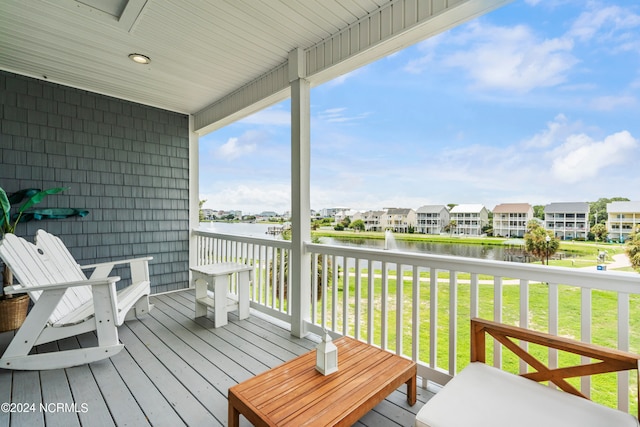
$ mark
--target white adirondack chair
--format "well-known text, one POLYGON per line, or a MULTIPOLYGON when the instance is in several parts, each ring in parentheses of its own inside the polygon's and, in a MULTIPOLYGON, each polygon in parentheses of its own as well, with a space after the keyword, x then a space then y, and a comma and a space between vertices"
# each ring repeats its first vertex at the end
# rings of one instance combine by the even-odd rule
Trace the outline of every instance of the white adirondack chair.
POLYGON ((25 321, 12 340, 0 360, 0 368, 26 370, 57 369, 85 364, 111 357, 121 351, 124 345, 119 342, 117 328, 125 321, 148 312, 153 307, 149 302, 150 286, 148 265, 149 257, 83 266, 79 266, 61 240, 43 230, 38 230, 34 244, 12 234, 6 234, 0 244, 0 257, 10 268, 19 283, 5 288, 5 292, 9 294, 28 292, 34 304, 25 321), (98 346, 45 353, 30 354, 34 346, 96 330, 98 346), (116 285, 120 277, 108 277, 114 266, 128 263, 131 275, 131 285, 117 292, 116 285), (86 269, 94 270, 88 279, 82 271, 86 269))

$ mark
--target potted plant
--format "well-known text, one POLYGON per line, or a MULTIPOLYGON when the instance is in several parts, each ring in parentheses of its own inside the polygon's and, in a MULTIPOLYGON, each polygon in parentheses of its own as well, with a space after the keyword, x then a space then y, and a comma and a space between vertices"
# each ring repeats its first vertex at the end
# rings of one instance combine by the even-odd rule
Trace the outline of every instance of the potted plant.
MULTIPOLYGON (((32 189, 21 190, 8 196, 4 189, 0 188, 0 230, 3 239, 6 233, 13 233, 19 223, 32 218, 35 213, 28 210, 33 206, 38 203, 48 195, 55 194, 65 190, 67 188, 54 188, 46 190, 32 189), (17 208, 15 213, 11 214, 12 206, 22 202, 22 204, 17 208)), ((2 277, 3 277, 3 283, 0 289, 0 332, 16 329, 20 327, 26 317, 29 301, 28 295, 24 294, 15 297, 4 293, 4 287, 9 286, 13 284, 13 276, 9 267, 4 265, 2 277)))

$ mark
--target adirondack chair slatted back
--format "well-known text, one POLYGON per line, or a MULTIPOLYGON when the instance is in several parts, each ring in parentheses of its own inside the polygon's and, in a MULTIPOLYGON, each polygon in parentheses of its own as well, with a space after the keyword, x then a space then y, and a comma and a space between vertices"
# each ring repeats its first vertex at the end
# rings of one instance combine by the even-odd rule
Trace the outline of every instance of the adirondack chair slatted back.
MULTIPOLYGON (((26 287, 40 285, 86 280, 86 277, 65 246, 57 237, 46 233, 48 238, 44 239, 39 235, 41 242, 36 236, 36 245, 12 234, 6 234, 0 245, 0 256, 9 267, 20 284, 26 287)), ((91 287, 85 286, 67 288, 64 296, 48 320, 53 323, 92 299, 91 287)), ((33 301, 37 300, 41 293, 40 291, 28 292, 33 301)))

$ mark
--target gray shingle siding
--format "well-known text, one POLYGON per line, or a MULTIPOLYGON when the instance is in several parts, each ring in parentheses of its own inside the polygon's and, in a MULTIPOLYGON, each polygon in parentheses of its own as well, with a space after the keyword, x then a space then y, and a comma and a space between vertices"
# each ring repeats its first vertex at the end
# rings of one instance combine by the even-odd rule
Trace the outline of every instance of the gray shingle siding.
MULTIPOLYGON (((20 226, 17 231, 31 240, 38 228, 43 228, 61 237, 78 261, 82 264, 149 255, 155 258, 150 264, 151 281, 154 293, 187 287, 188 283, 188 221, 189 145, 188 116, 141 105, 85 91, 0 71, 0 186, 10 193, 23 188, 71 187, 66 192, 46 198, 39 206, 85 208, 91 212, 87 217, 58 220, 34 221, 20 226)), ((126 284, 126 272, 117 271, 122 277, 126 284)))

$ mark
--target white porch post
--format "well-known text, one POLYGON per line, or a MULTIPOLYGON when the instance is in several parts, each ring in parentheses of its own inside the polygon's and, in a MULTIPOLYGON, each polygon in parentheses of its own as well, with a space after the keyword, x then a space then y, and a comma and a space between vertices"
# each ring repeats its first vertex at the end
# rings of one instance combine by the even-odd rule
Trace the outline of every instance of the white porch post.
POLYGON ((292 225, 290 271, 292 325, 291 334, 297 337, 302 337, 306 335, 305 321, 309 320, 310 300, 311 296, 310 279, 310 255, 304 250, 304 241, 310 241, 311 236, 310 223, 310 86, 308 81, 304 79, 304 58, 302 49, 297 49, 289 53, 289 79, 291 87, 291 186, 292 208, 292 225))
MULTIPOLYGON (((196 238, 193 234, 193 230, 199 226, 199 138, 198 134, 194 131, 194 115, 189 116, 189 267, 196 266, 197 246, 196 238)), ((191 283, 191 273, 189 270, 189 286, 191 283)))

